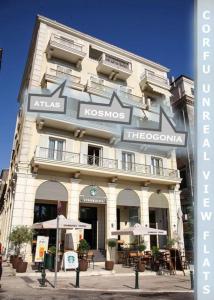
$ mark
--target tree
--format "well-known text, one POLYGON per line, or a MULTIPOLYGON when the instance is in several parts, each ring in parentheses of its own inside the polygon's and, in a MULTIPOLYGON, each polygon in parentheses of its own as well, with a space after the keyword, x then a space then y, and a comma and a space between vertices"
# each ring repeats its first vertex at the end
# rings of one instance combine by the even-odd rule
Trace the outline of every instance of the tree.
POLYGON ((13 228, 12 232, 10 233, 9 240, 10 241, 14 244, 15 248, 15 251, 17 255, 20 255, 20 251, 23 244, 26 244, 32 241, 33 237, 33 230, 27 226, 21 225, 22 226, 17 226, 13 228))

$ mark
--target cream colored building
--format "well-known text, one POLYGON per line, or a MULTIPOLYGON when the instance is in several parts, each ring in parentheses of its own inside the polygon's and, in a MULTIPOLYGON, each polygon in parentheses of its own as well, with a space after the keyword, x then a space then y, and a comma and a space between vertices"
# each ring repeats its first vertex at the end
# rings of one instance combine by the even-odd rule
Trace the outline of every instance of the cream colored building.
MULTIPOLYGON (((174 237, 177 232, 178 219, 177 214, 180 204, 180 194, 179 187, 181 180, 177 169, 175 149, 164 146, 154 146, 121 142, 121 131, 123 126, 119 124, 77 119, 78 101, 108 103, 114 90, 123 104, 133 105, 133 114, 132 127, 140 127, 158 124, 160 104, 169 116, 173 117, 170 102, 170 87, 167 77, 168 69, 156 63, 77 31, 47 18, 38 16, 36 22, 19 95, 20 109, 18 115, 11 161, 7 194, 1 214, 1 227, 3 243, 8 250, 8 234, 14 226, 23 224, 30 226, 37 221, 55 217, 58 199, 62 204, 61 210, 67 218, 78 219, 92 224, 92 230, 85 231, 84 235, 91 247, 108 253, 106 242, 110 237, 113 230, 127 227, 139 221, 142 225, 167 229, 169 237, 174 237), (27 112, 28 93, 50 93, 66 79, 66 86, 63 93, 68 97, 66 114, 27 112)), ((154 237, 144 236, 148 249, 158 243, 161 248, 166 244, 166 237, 154 237)), ((73 232, 74 247, 76 247, 83 232, 73 232)), ((128 236, 120 236, 127 244, 134 241, 128 236)), ((51 240, 54 243, 54 232, 50 232, 51 240)))

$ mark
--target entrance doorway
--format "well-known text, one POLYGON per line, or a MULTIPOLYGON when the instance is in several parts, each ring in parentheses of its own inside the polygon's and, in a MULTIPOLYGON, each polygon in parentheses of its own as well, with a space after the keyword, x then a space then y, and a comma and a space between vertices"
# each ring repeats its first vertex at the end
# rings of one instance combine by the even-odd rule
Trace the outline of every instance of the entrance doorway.
POLYGON ((84 231, 84 238, 88 243, 89 244, 91 249, 97 249, 97 207, 92 207, 80 206, 80 221, 83 222, 88 223, 92 225, 92 228, 84 231))

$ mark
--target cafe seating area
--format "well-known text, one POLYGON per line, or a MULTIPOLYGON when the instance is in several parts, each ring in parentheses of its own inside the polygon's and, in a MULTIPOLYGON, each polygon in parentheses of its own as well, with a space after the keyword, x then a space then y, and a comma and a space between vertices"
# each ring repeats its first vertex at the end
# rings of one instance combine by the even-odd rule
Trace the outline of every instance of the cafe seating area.
POLYGON ((124 249, 117 252, 118 263, 127 268, 132 267, 141 266, 139 265, 144 265, 144 269, 157 272, 161 275, 161 274, 166 272, 172 275, 176 274, 176 271, 182 271, 185 276, 185 270, 188 270, 190 265, 191 260, 190 256, 186 256, 177 249, 172 248, 170 249, 154 249, 154 251, 144 251, 140 252, 136 250, 130 249, 124 249))

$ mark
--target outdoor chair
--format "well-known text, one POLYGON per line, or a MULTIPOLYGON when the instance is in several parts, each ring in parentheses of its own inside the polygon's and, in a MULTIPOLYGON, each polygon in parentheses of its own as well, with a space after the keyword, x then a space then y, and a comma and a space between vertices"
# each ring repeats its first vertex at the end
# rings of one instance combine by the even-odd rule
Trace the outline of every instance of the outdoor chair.
POLYGON ((92 261, 93 265, 93 270, 94 268, 94 254, 92 250, 89 250, 87 254, 86 259, 88 263, 88 264, 90 268, 90 264, 92 261))

